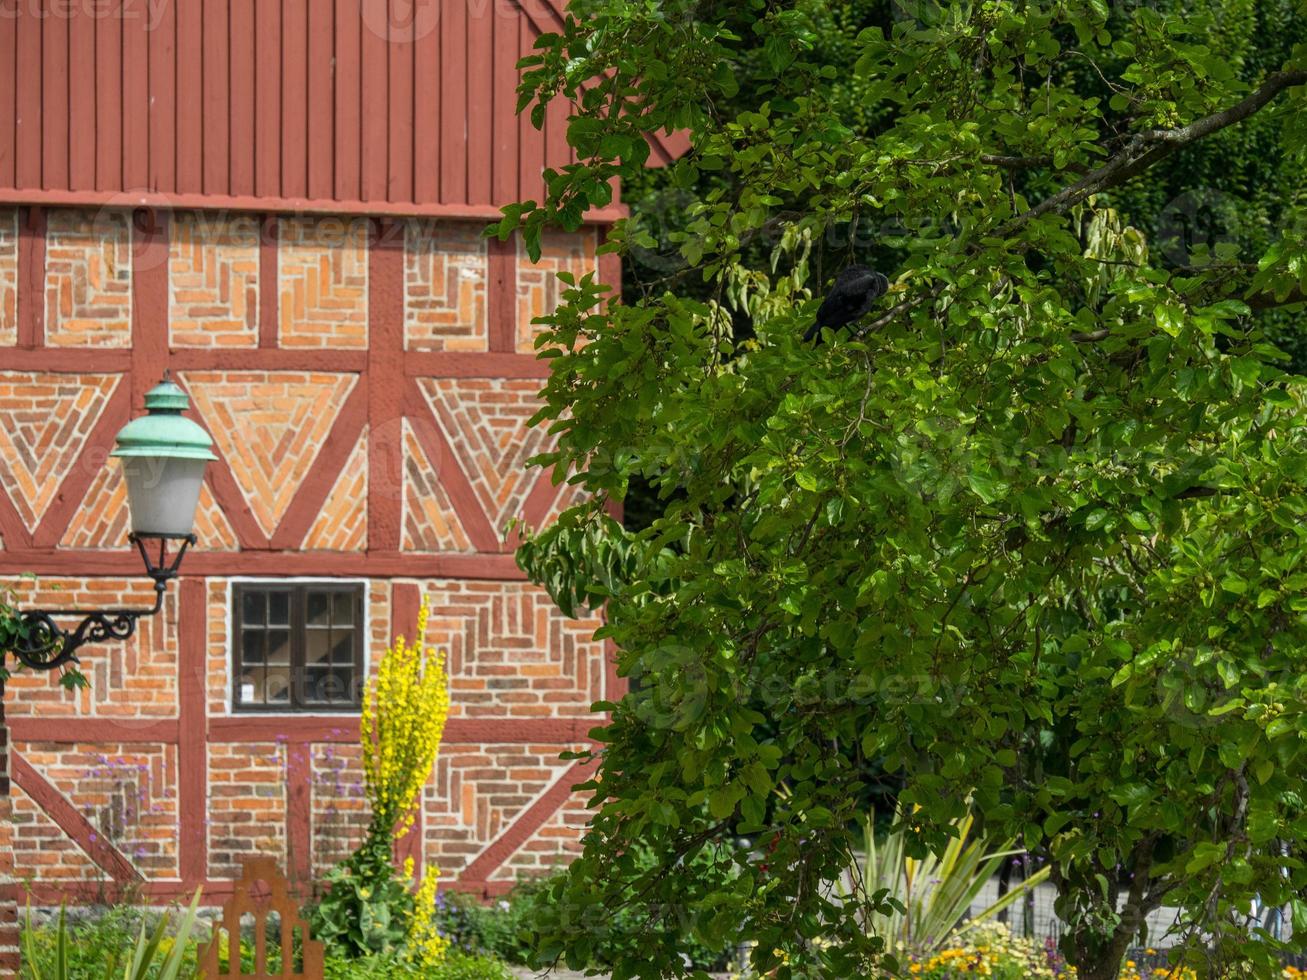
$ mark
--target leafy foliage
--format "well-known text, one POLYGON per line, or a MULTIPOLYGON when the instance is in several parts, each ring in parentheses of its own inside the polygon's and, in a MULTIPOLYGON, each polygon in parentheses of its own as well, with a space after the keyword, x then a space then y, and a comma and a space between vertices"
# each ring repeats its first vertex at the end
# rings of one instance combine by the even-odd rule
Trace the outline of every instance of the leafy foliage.
MULTIPOLYGON (((507 208, 499 235, 520 229, 532 253, 546 223, 575 227, 589 206, 608 202, 611 178, 638 175, 652 130, 689 129, 695 148, 666 178, 687 195, 678 271, 616 304, 589 278, 573 283, 540 343, 553 368, 539 420, 560 434, 559 449, 539 459, 594 495, 531 541, 522 564, 565 601, 603 601, 622 670, 643 684, 610 710, 586 849, 541 916, 543 960, 589 961, 594 923, 632 903, 662 929, 668 907, 696 910, 671 928, 712 945, 743 929, 760 973, 856 975, 877 961, 880 946, 858 927, 881 900, 841 898, 832 886, 852 856, 871 767, 894 773, 914 814, 913 856, 943 851, 972 799, 987 834, 1013 839, 1048 863, 1067 930, 1063 947, 1084 978, 1112 977, 1152 908, 1179 905, 1179 954, 1206 969, 1272 969, 1278 941, 1246 928, 1252 896, 1274 905, 1297 901, 1307 881, 1299 856, 1307 825, 1300 789, 1307 704, 1297 653, 1307 641, 1303 524, 1307 485, 1307 394, 1261 326, 1266 310, 1297 316, 1307 287, 1307 220, 1301 195, 1281 198, 1269 234, 1173 262, 1156 231, 1130 213, 1133 191, 1162 170, 1181 182, 1192 153, 1255 127, 1290 172, 1307 157, 1307 51, 1297 18, 1281 37, 1221 46, 1209 38, 1251 31, 1242 2, 1152 5, 974 3, 922 4, 923 15, 865 27, 842 47, 824 44, 825 3, 573 0, 565 27, 524 64, 523 104, 560 97, 574 103, 568 134, 581 162, 549 176, 549 199, 507 208), (858 259, 883 267, 895 282, 883 313, 830 347, 797 345, 835 266, 858 259), (603 516, 640 479, 654 488, 658 511, 647 530, 626 533, 603 516), (735 106, 741 75, 751 79, 754 105, 735 106), (628 857, 640 846, 654 854, 654 874, 628 857), (830 228, 848 244, 822 260, 830 228), (866 111, 849 113, 850 83, 866 111)), ((684 975, 674 944, 652 940, 614 964, 615 977, 684 975)), ((628 223, 611 235, 609 250, 658 249, 649 230, 628 223)))
POLYGON ((501 962, 489 957, 453 951, 446 954, 438 964, 420 965, 407 960, 377 955, 356 958, 335 956, 328 956, 325 961, 324 980, 513 980, 513 976, 501 962))
MULTIPOLYGON (((530 965, 535 955, 539 920, 551 915, 555 891, 564 884, 562 874, 522 879, 500 900, 487 905, 470 896, 448 891, 441 895, 439 921, 441 931, 455 948, 491 954, 511 964, 530 965)), ((650 932, 657 933, 654 941, 676 950, 685 962, 695 968, 720 970, 727 965, 734 950, 733 943, 724 943, 714 948, 692 939, 681 938, 675 926, 679 910, 667 910, 665 924, 649 923, 646 909, 632 903, 590 923, 588 927, 593 946, 585 968, 606 969, 623 959, 640 956, 642 945, 651 941, 650 932)), ((649 873, 657 870, 647 855, 643 862, 649 873)))
POLYGON ((170 915, 158 916, 152 928, 135 909, 116 910, 99 922, 80 928, 70 927, 62 906, 54 929, 36 930, 28 923, 23 931, 23 972, 31 980, 68 980, 92 977, 116 980, 175 980, 185 970, 187 975, 193 974, 196 961, 191 934, 195 924, 201 892, 198 888, 190 905, 179 920, 175 932, 170 932, 170 915), (127 923, 137 919, 141 920, 134 938, 127 923))

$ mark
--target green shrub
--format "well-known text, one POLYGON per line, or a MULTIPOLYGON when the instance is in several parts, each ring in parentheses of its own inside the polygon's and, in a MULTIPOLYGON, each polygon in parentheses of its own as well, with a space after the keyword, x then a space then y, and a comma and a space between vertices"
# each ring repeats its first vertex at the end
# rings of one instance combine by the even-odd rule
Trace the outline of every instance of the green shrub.
POLYGON ((192 902, 179 921, 175 934, 167 934, 172 920, 168 914, 158 915, 152 925, 145 911, 129 906, 117 906, 102 915, 71 926, 62 907, 56 924, 32 928, 30 913, 22 931, 22 975, 33 980, 118 980, 175 980, 179 975, 194 976, 197 949, 191 937, 200 896, 198 889, 192 902))
POLYGON ((512 975, 501 962, 487 956, 451 950, 441 963, 431 966, 420 966, 399 958, 374 955, 352 959, 339 956, 329 956, 325 962, 325 980, 417 980, 512 980, 512 975))
MULTIPOLYGON (((536 947, 535 926, 537 912, 550 903, 549 891, 561 874, 522 879, 502 898, 488 905, 471 896, 455 892, 442 892, 437 903, 439 929, 457 950, 489 953, 513 965, 532 965, 531 956, 536 947)), ((589 966, 599 968, 610 966, 618 956, 636 951, 649 942, 651 935, 673 941, 691 966, 702 969, 720 969, 726 966, 732 951, 728 949, 712 949, 696 939, 672 936, 672 923, 649 924, 647 912, 630 907, 620 909, 592 926, 596 941, 596 952, 589 966)))

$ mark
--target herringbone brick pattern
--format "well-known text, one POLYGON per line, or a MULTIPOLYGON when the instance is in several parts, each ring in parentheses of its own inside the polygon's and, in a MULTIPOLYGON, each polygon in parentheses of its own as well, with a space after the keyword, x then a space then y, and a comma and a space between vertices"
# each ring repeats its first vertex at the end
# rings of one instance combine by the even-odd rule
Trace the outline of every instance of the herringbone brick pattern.
POLYGON ((544 427, 528 428, 526 424, 539 406, 537 394, 541 383, 527 379, 422 379, 421 387, 434 415, 465 472, 495 531, 502 531, 512 518, 521 516, 523 505, 540 472, 526 466, 527 460, 545 450, 551 439, 544 427))
POLYGON ((62 209, 49 212, 46 232, 45 317, 45 342, 51 346, 126 347, 131 343, 132 278, 132 232, 127 212, 62 209))
POLYGON ((223 348, 255 347, 258 343, 259 307, 260 219, 247 215, 231 217, 194 212, 177 213, 172 222, 169 264, 170 293, 169 324, 171 343, 174 347, 223 348))
POLYGON ((102 467, 89 488, 82 503, 74 513, 72 520, 60 543, 61 548, 104 548, 115 549, 129 546, 127 536, 130 530, 130 516, 127 505, 126 485, 121 468, 115 460, 102 467))
POLYGON ((515 818, 570 767, 570 763, 559 760, 558 755, 568 747, 556 745, 493 744, 478 745, 445 744, 437 760, 434 779, 424 789, 424 857, 452 877, 473 861, 515 818))
POLYGON ((334 421, 339 408, 357 381, 357 376, 308 372, 187 372, 184 377, 199 416, 204 419, 262 529, 271 535, 284 515, 334 421))
POLYGON ((467 552, 474 550, 439 478, 439 468, 431 462, 406 419, 404 430, 404 516, 402 546, 404 550, 424 553, 467 552))
POLYGON ((200 496, 197 507, 194 532, 198 540, 198 547, 211 551, 232 551, 239 550, 239 542, 229 522, 215 501, 207 484, 201 487, 200 496))
POLYGON ((591 638, 601 624, 597 618, 569 620, 562 616, 544 591, 526 583, 460 581, 442 579, 423 583, 432 607, 426 639, 430 646, 447 649, 452 698, 451 716, 478 717, 546 717, 586 715, 590 704, 603 697, 604 645, 591 638))
POLYGON ((363 219, 296 217, 279 221, 279 248, 280 346, 288 348, 366 348, 368 341, 368 223, 363 219))
MULTIPOLYGON (((43 675, 19 671, 5 684, 8 717, 80 717, 112 719, 129 729, 137 722, 147 723, 176 715, 178 691, 177 600, 175 588, 166 595, 161 613, 140 619, 135 634, 127 641, 90 645, 80 649, 81 668, 91 682, 89 689, 70 692, 43 675)), ((12 587, 22 608, 149 608, 155 600, 151 581, 141 576, 129 579, 42 576, 38 580, 18 579, 0 580, 0 584, 12 587)))
POLYGON ((557 308, 567 287, 558 277, 559 272, 569 272, 579 282, 586 273, 598 274, 597 233, 594 229, 575 233, 549 230, 542 235, 540 260, 533 265, 519 239, 517 286, 517 349, 519 353, 534 353, 535 339, 542 327, 533 323, 534 319, 551 313, 557 308))
POLYGON ((415 220, 406 223, 405 302, 405 345, 412 350, 459 351, 484 351, 489 348, 486 311, 487 249, 480 226, 465 222, 415 220))
POLYGON ((103 459, 88 459, 83 453, 86 439, 120 379, 113 375, 0 372, 0 489, 8 494, 28 528, 34 528, 57 493, 60 484, 75 465, 102 465, 103 459))
POLYGON ((287 752, 285 745, 274 743, 232 744, 208 745, 209 815, 209 876, 215 879, 239 878, 242 859, 258 855, 286 855, 286 774, 287 752))
POLYGON ((17 340, 18 232, 16 209, 0 209, 0 346, 13 346, 17 340))
POLYGON ((359 551, 367 548, 367 526, 368 437, 365 429, 323 504, 318 517, 306 536, 303 547, 312 550, 341 551, 359 551))
MULTIPOLYGON (((156 877, 176 877, 178 873, 177 848, 177 753, 174 745, 17 743, 16 748, 37 771, 86 816, 100 838, 113 846, 143 874, 156 877)), ((51 842, 44 834, 33 843, 40 847, 51 842)), ((78 870, 81 862, 76 862, 68 871, 78 870)))

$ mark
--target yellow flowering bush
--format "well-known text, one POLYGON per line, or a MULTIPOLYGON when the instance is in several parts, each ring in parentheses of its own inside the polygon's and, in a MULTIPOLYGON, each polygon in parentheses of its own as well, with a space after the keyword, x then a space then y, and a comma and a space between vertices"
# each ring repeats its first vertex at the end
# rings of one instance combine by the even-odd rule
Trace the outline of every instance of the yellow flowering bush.
POLYGON ((413 825, 419 796, 430 775, 442 738, 450 706, 445 652, 423 646, 430 609, 424 599, 418 615, 415 641, 411 644, 401 635, 382 658, 376 676, 369 681, 363 700, 360 728, 363 757, 364 784, 376 830, 392 838, 403 835, 413 825))
POLYGON ((1054 980, 1067 974, 1055 968, 1045 947, 1029 939, 1013 936, 1004 924, 990 923, 966 931, 952 945, 921 957, 907 957, 907 974, 920 980, 952 980, 956 977, 990 977, 996 980, 1054 980))
POLYGON ((372 811, 364 841, 352 855, 328 874, 329 890, 313 912, 314 933, 346 955, 392 954, 403 950, 423 964, 432 965, 443 958, 447 945, 432 923, 439 872, 432 868, 413 894, 413 865, 407 863, 403 880, 395 873, 394 842, 412 827, 422 791, 437 757, 450 706, 445 654, 423 645, 430 610, 424 599, 419 614, 413 643, 400 636, 384 654, 364 693, 360 723, 364 790, 372 811))
MULTIPOLYGON (((449 940, 440 934, 436 918, 436 902, 440 871, 433 868, 426 873, 414 897, 414 908, 409 922, 408 947, 410 957, 426 968, 444 960, 450 945, 449 940)), ((405 862, 405 875, 411 880, 414 876, 414 860, 410 857, 405 862)))

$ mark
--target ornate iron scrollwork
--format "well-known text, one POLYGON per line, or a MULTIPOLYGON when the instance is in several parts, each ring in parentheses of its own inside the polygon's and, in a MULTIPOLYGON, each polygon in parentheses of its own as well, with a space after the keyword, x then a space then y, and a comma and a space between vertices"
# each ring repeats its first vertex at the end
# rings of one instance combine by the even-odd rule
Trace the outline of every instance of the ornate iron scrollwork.
POLYGON ((133 636, 139 618, 156 615, 161 609, 168 581, 177 576, 181 561, 188 547, 196 542, 194 534, 181 537, 132 533, 129 538, 137 547, 146 565, 146 572, 154 582, 155 602, 151 609, 68 610, 28 610, 19 613, 19 635, 13 639, 10 651, 25 666, 35 670, 52 671, 77 660, 76 651, 86 644, 125 640, 133 636), (60 627, 56 619, 82 617, 78 625, 70 629, 60 627), (169 541, 181 541, 175 553, 169 555, 169 541), (157 561, 148 545, 158 541, 157 561))

